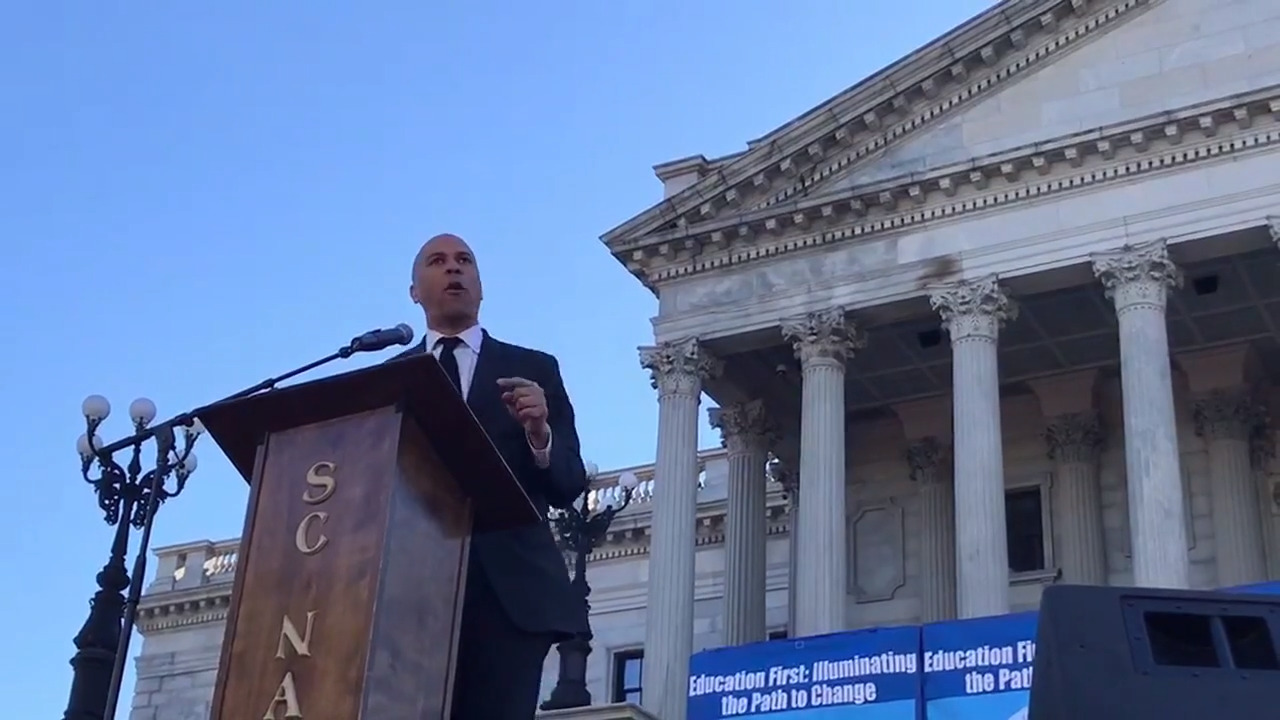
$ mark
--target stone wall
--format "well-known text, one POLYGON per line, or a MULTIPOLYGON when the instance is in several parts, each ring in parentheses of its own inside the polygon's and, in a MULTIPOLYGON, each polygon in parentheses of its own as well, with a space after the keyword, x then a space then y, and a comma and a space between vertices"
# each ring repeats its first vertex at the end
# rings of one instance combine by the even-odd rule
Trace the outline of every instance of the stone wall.
POLYGON ((205 720, 209 717, 224 628, 224 622, 219 620, 193 625, 182 625, 150 631, 145 636, 142 651, 136 662, 136 687, 129 720, 205 720))

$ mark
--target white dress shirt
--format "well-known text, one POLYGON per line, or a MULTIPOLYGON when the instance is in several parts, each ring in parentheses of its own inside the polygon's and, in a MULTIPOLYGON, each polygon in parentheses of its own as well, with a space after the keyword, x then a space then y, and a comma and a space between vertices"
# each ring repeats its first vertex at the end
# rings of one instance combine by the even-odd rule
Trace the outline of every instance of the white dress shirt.
MULTIPOLYGON (((484 337, 482 326, 476 325, 455 336, 462 341, 454 350, 454 357, 457 362, 461 386, 460 390, 464 400, 468 399, 484 337)), ((543 470, 550 466, 551 443, 549 430, 548 442, 545 448, 535 448, 532 441, 528 441, 537 466, 543 470)), ((436 331, 428 329, 425 341, 430 352, 438 359, 443 351, 440 341, 447 336, 436 331)))

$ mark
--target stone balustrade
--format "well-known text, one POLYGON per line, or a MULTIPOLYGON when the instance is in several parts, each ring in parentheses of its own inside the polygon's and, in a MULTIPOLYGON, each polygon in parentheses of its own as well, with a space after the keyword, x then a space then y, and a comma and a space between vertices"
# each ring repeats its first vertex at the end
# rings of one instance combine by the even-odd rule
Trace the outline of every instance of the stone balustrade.
MULTIPOLYGON (((598 477, 592 484, 587 494, 588 508, 593 511, 603 507, 606 503, 621 504, 625 492, 619 483, 620 476, 626 472, 625 470, 598 477)), ((637 507, 652 502, 655 483, 650 466, 643 471, 632 470, 640 480, 632 494, 631 505, 637 507)), ((703 451, 702 463, 712 456, 719 457, 721 450, 703 451)), ((699 492, 705 489, 706 473, 704 469, 699 475, 699 492)))
POLYGON ((157 563, 155 577, 147 589, 147 595, 209 585, 233 582, 238 556, 239 538, 219 541, 200 541, 156 549, 157 563))

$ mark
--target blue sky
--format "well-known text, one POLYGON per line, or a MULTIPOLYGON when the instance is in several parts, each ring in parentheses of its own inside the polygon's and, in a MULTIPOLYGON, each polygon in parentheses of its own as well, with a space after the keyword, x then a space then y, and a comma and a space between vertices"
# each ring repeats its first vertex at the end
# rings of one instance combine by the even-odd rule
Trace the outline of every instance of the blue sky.
MULTIPOLYGON (((5 717, 59 717, 66 703, 71 645, 111 539, 74 455, 81 399, 92 392, 109 396, 117 411, 103 432, 109 440, 124 434, 126 405, 139 394, 152 398, 166 417, 322 355, 364 329, 408 321, 421 331, 423 318, 406 297, 411 257, 426 236, 449 230, 472 241, 487 285, 483 321, 498 337, 557 353, 578 411, 584 454, 604 468, 648 462, 654 451, 656 404, 634 349, 650 340, 656 301, 603 248, 598 235, 662 198, 650 166, 690 154, 729 154, 989 6, 984 0, 722 2, 557 0, 546 4, 477 0, 467 3, 11 3, 0 10, 0 138, 1 329, 6 413, 0 416, 0 453, 8 467, 0 495, 10 519, 0 529, 9 592, 0 597, 0 615, 14 624, 0 661, 5 717)), ((240 532, 246 486, 208 444, 189 489, 161 511, 155 544, 234 537, 240 532)))

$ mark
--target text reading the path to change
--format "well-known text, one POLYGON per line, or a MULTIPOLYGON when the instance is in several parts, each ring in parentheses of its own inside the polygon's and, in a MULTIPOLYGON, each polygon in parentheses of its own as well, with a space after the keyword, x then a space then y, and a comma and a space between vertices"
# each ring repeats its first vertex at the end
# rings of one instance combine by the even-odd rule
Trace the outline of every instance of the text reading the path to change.
POLYGON ((819 660, 808 664, 787 666, 781 665, 762 670, 743 671, 722 675, 699 674, 690 678, 689 697, 721 693, 721 717, 727 717, 785 710, 842 705, 860 705, 876 701, 879 694, 875 677, 894 674, 915 674, 918 666, 916 653, 891 652, 833 660, 819 660))
POLYGON ((986 645, 958 650, 934 650, 923 653, 924 673, 964 671, 963 679, 964 693, 968 695, 1031 689, 1035 642, 1030 640, 1021 640, 1011 645, 995 646, 986 645))

